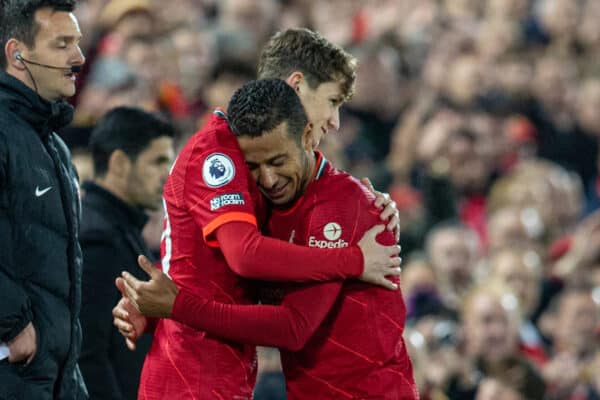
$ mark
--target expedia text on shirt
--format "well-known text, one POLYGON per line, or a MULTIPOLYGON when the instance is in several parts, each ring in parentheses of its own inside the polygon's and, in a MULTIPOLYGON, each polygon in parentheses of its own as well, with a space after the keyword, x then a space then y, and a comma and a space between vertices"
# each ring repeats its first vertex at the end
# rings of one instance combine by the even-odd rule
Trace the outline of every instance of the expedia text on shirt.
POLYGON ((222 207, 232 205, 244 205, 245 203, 242 193, 232 193, 230 194, 225 194, 215 197, 210 200, 211 210, 212 212, 222 207))
POLYGON ((342 239, 336 240, 338 241, 319 240, 314 237, 315 236, 310 236, 308 245, 309 247, 326 248, 341 248, 348 247, 350 244, 342 239))

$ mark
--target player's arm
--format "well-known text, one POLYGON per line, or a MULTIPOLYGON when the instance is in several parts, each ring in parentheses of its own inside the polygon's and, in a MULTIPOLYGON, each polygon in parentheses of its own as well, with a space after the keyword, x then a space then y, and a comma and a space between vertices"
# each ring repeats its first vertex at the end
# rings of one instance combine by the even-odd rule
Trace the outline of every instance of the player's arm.
POLYGON ((338 281, 316 284, 297 285, 293 290, 288 291, 280 306, 226 304, 199 297, 184 289, 179 290, 169 278, 142 256, 139 264, 152 278, 146 282, 139 280, 124 271, 122 283, 128 300, 135 308, 128 309, 116 307, 113 311, 115 325, 126 339, 130 348, 134 347, 134 342, 144 329, 145 318, 142 313, 149 317, 167 317, 194 328, 225 339, 248 344, 272 346, 294 350, 302 348, 321 323, 331 308, 342 286, 342 282, 338 281))
MULTIPOLYGON (((247 278, 274 281, 323 281, 357 277, 370 283, 379 284, 391 288, 383 276, 390 274, 399 274, 400 258, 389 256, 400 252, 397 246, 387 246, 386 250, 373 239, 345 249, 308 249, 275 239, 263 237, 257 227, 254 204, 248 185, 252 180, 240 150, 233 148, 223 148, 221 152, 204 153, 191 156, 198 161, 189 163, 186 170, 184 197, 186 208, 202 232, 203 238, 208 245, 220 247, 231 269, 239 275, 247 278), (206 172, 215 161, 219 162, 220 167, 225 171, 218 182, 206 172)), ((169 211, 167 206, 167 219, 169 211)))
MULTIPOLYGON (((221 303, 195 296, 184 290, 178 290, 175 284, 142 257, 139 263, 151 277, 150 281, 142 282, 124 272, 127 295, 138 310, 146 315, 158 317, 169 317, 179 322, 214 335, 236 341, 259 345, 275 346, 295 350, 302 347, 322 322, 334 303, 342 286, 342 282, 332 282, 320 284, 300 285, 287 293, 281 306, 234 305, 221 303)), ((127 322, 125 316, 115 315, 115 323, 125 337, 131 339, 136 335, 132 324, 127 322)), ((366 234, 375 236, 383 230, 383 225, 376 229, 366 234)), ((346 231, 354 234, 357 230, 351 225, 346 231)), ((356 240, 346 234, 345 238, 352 243, 356 240)), ((316 231, 322 235, 322 226, 317 226, 316 231)))
MULTIPOLYGON (((289 349, 293 351, 301 349, 321 324, 334 305, 343 284, 342 280, 332 282, 295 285, 293 289, 287 291, 280 306, 243 306, 219 303, 198 298, 183 290, 176 295, 170 317, 179 322, 210 333, 214 335, 236 341, 258 345, 266 345, 289 349)), ((340 239, 345 241, 350 245, 356 245, 359 236, 371 224, 376 223, 376 211, 358 191, 355 201, 346 203, 341 208, 338 199, 327 200, 322 202, 311 211, 307 237, 314 237, 317 241, 325 240, 323 228, 331 221, 331 210, 335 210, 342 228, 340 239)), ((384 231, 384 225, 376 225, 375 229, 371 229, 365 234, 368 238, 381 243, 395 243, 393 232, 384 231)), ((396 275, 388 278, 397 279, 396 275)), ((396 287, 397 284, 387 281, 396 287)))
MULTIPOLYGON (((140 281, 126 272, 122 272, 122 278, 118 278, 116 283, 123 296, 113 311, 114 324, 125 338, 129 348, 133 350, 138 337, 148 329, 149 322, 158 317, 170 318, 194 328, 230 340, 259 345, 275 346, 293 350, 301 347, 320 324, 333 303, 341 286, 341 282, 331 282, 315 286, 311 294, 302 296, 303 288, 286 297, 282 306, 233 305, 221 303, 195 296, 183 289, 179 290, 173 282, 163 272, 156 268, 145 257, 139 256, 138 263, 152 278, 146 282, 140 281)), ((374 236, 384 228, 382 224, 375 229, 365 234, 365 240, 374 241, 374 236)), ((306 249, 299 246, 292 246, 301 249, 306 249)))
POLYGON ((397 256, 399 249, 396 245, 384 246, 376 242, 373 235, 364 235, 357 245, 340 249, 316 249, 296 245, 280 240, 263 236, 258 231, 255 226, 242 222, 230 222, 217 229, 216 236, 220 247, 230 268, 239 275, 249 278, 276 281, 323 281, 356 277, 366 282, 383 286, 392 289, 397 289, 384 277, 388 275, 396 275, 400 273, 399 265, 401 260, 397 256))
POLYGON ((301 349, 317 329, 331 309, 342 287, 342 280, 322 283, 304 284, 297 284, 297 288, 287 293, 281 305, 233 305, 202 299, 184 290, 180 291, 176 298, 173 309, 171 319, 216 336, 243 343, 283 348, 294 351, 301 349))

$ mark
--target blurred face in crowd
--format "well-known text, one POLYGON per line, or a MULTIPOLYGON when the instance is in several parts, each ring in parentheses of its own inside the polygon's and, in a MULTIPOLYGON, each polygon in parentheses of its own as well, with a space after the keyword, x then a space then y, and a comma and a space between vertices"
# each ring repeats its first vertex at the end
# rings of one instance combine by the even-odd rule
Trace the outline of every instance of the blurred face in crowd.
POLYGON ((495 67, 495 72, 493 77, 495 86, 499 89, 508 94, 525 96, 529 94, 530 85, 533 73, 533 70, 530 64, 524 59, 518 59, 516 54, 515 57, 504 60, 500 60, 495 67))
POLYGON ((450 65, 446 83, 446 91, 448 96, 455 102, 460 105, 470 105, 476 98, 478 94, 482 92, 482 77, 479 60, 473 55, 465 55, 459 57, 450 65))
POLYGON ((149 210, 156 210, 161 206, 162 200, 163 187, 168 176, 169 171, 174 159, 173 143, 173 139, 164 135, 151 141, 145 150, 138 154, 137 158, 133 161, 129 163, 129 172, 126 185, 126 198, 128 203, 149 210))
MULTIPOLYGON (((180 26, 193 25, 203 22, 206 18, 204 10, 201 3, 204 3, 196 0, 176 0, 178 1, 169 2, 168 7, 158 6, 153 8, 153 11, 156 15, 156 19, 167 29, 180 26)), ((153 1, 157 5, 162 5, 160 1, 153 1)))
POLYGON ((485 160, 482 156, 481 152, 482 148, 478 146, 479 139, 474 133, 466 134, 456 132, 451 135, 448 142, 447 155, 449 163, 449 170, 450 178, 453 184, 458 190, 464 194, 472 194, 481 191, 485 186, 489 177, 490 172, 490 166, 486 164, 485 160))
POLYGON ((477 46, 479 51, 486 60, 494 60, 501 55, 506 53, 516 43, 519 38, 519 25, 514 21, 502 19, 494 19, 483 22, 480 26, 477 38, 477 46))
POLYGON ((570 0, 543 0, 541 3, 541 21, 544 28, 553 36, 568 36, 574 34, 579 18, 579 9, 578 2, 570 0))
POLYGON ((578 122, 585 131, 594 135, 600 138, 600 113, 597 111, 600 110, 600 79, 588 79, 583 82, 577 95, 577 114, 578 122))
POLYGON ((487 0, 486 10, 486 14, 493 17, 514 18, 523 18, 527 15, 528 9, 528 0, 487 0))
POLYGON ((339 111, 341 106, 344 102, 344 96, 341 83, 336 81, 330 81, 322 83, 314 89, 310 87, 307 81, 300 72, 295 72, 287 81, 295 88, 304 108, 309 121, 312 125, 312 144, 314 150, 319 144, 321 139, 332 129, 337 131, 340 126, 340 120, 339 111))
POLYGON ((548 56, 538 60, 536 64, 535 71, 533 75, 532 88, 535 95, 544 105, 552 110, 560 108, 566 110, 570 109, 566 105, 574 89, 573 85, 576 78, 576 68, 572 60, 566 59, 562 59, 552 56, 548 56))
POLYGON ((555 229, 559 232, 563 232, 574 226, 580 220, 582 209, 583 199, 583 191, 579 177, 573 172, 568 171, 559 166, 555 166, 548 172, 548 180, 551 188, 552 208, 552 214, 551 219, 555 224, 555 229))
POLYGON ((177 65, 180 82, 182 89, 186 95, 193 96, 198 95, 199 90, 205 86, 210 75, 213 64, 216 57, 214 46, 211 36, 208 32, 198 32, 192 29, 186 28, 182 28, 173 34, 172 39, 177 55, 177 65))
MULTIPOLYGON (((23 44, 17 48, 24 59, 39 63, 68 68, 75 65, 81 65, 86 61, 78 44, 82 36, 76 17, 71 13, 59 11, 54 11, 50 8, 42 8, 35 12, 35 20, 39 28, 34 40, 34 44, 31 49, 23 44)), ((31 71, 35 85, 25 70, 25 81, 33 90, 37 85, 38 95, 50 101, 73 96, 75 92, 75 84, 76 76, 69 71, 60 69, 53 69, 26 63, 27 68, 31 71)))
POLYGON ((503 136, 498 134, 501 129, 501 119, 497 118, 492 114, 481 112, 469 114, 467 122, 475 137, 475 144, 474 149, 476 153, 480 158, 486 167, 486 171, 491 169, 498 164, 505 146, 505 142, 503 136))
POLYGON ((496 294, 485 293, 481 290, 468 299, 463 313, 464 321, 464 336, 467 353, 473 357, 480 357, 489 362, 501 361, 512 355, 516 349, 517 337, 517 328, 510 319, 509 313, 496 294))
POLYGON ((525 400, 519 393, 504 383, 496 379, 490 378, 484 378, 478 387, 477 394, 475 400, 525 400))
POLYGON ((428 251, 433 268, 440 280, 447 283, 456 290, 462 290, 470 286, 472 282, 474 266, 477 256, 477 239, 473 233, 462 228, 447 228, 434 233, 430 240, 428 251))
POLYGON ((154 27, 155 21, 154 16, 149 10, 133 10, 135 11, 128 12, 123 16, 120 19, 115 26, 114 30, 119 33, 122 37, 127 38, 135 36, 143 36, 152 35, 155 31, 154 27))
POLYGON ((541 284, 541 268, 539 256, 534 251, 512 251, 507 249, 496 255, 492 260, 492 278, 498 279, 504 285, 513 290, 519 301, 520 306, 526 315, 530 315, 534 310, 538 303, 541 284))
POLYGON ((289 134, 287 122, 284 122, 272 130, 257 137, 241 136, 237 138, 243 152, 247 164, 262 194, 275 206, 284 206, 288 205, 301 196, 311 178, 314 169, 313 154, 309 130, 305 131, 306 139, 301 146, 296 138, 289 134))
POLYGON ((483 2, 476 0, 444 0, 443 3, 446 10, 450 17, 459 19, 470 18, 475 17, 480 12, 480 7, 483 2))
POLYGON ((309 9, 310 14, 310 18, 315 30, 319 32, 329 40, 342 46, 346 46, 351 42, 353 33, 353 21, 359 8, 358 2, 354 0, 331 0, 327 1, 315 1, 309 9), (336 22, 332 24, 330 16, 335 15, 336 22))
POLYGON ((389 118, 397 114, 408 99, 410 92, 406 81, 399 75, 400 61, 397 50, 383 46, 375 50, 367 51, 359 56, 355 93, 351 103, 354 107, 375 113, 382 118, 389 118))
POLYGON ((221 74, 218 78, 212 80, 207 86, 204 91, 204 96, 209 108, 218 107, 227 104, 233 93, 247 81, 247 78, 235 73, 226 72, 221 74))
POLYGON ((435 288, 437 285, 435 274, 430 266, 424 261, 416 260, 405 264, 407 265, 403 268, 401 281, 402 293, 407 300, 415 292, 425 288, 435 288))
POLYGON ((135 40, 128 45, 125 57, 126 61, 132 72, 134 72, 138 78, 138 82, 149 87, 156 87, 161 79, 161 58, 160 58, 155 44, 151 42, 146 42, 139 40, 135 40))
POLYGON ((591 50, 596 49, 600 46, 600 24, 597 23, 600 19, 600 3, 596 0, 586 0, 581 16, 581 21, 578 25, 577 32, 578 41, 585 47, 591 50))
POLYGON ((521 210, 516 207, 504 207, 494 213, 488 220, 488 235, 490 252, 494 252, 509 248, 513 246, 524 245, 534 245, 535 242, 532 236, 528 231, 523 219, 521 210))
POLYGON ((219 17, 225 26, 240 28, 247 34, 254 36, 256 42, 263 43, 272 32, 277 14, 278 3, 273 0, 226 0, 220 2, 220 13, 219 17))
POLYGON ((595 303, 591 295, 588 291, 581 291, 577 292, 568 292, 562 295, 559 306, 557 323, 555 329, 555 346, 558 351, 568 351, 578 356, 582 356, 588 354, 596 349, 596 332, 600 323, 600 310, 599 305, 595 303))

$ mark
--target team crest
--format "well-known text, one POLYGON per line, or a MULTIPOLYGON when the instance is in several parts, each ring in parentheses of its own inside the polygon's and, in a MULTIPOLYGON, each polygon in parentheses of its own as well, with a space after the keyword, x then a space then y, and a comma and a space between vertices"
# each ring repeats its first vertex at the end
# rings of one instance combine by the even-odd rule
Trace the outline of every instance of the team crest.
POLYGON ((221 153, 213 153, 206 158, 203 165, 203 178, 205 183, 210 187, 215 188, 220 187, 230 182, 235 177, 235 168, 231 159, 227 156, 221 153))

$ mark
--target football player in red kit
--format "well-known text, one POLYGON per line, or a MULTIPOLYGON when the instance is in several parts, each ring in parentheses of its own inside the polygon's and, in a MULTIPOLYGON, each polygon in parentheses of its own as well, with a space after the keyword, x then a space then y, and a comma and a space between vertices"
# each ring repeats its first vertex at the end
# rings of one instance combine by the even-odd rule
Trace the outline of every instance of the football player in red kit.
MULTIPOLYGON (((240 279, 240 275, 270 280, 300 281, 338 279, 357 277, 363 274, 363 257, 359 247, 320 252, 261 236, 257 228, 264 213, 263 201, 245 163, 236 138, 230 131, 222 112, 216 111, 204 129, 192 137, 178 156, 164 188, 164 205, 166 213, 162 244, 162 269, 182 288, 193 295, 229 304, 256 304, 254 285, 250 280, 240 279), (291 257, 284 269, 281 260, 287 257, 291 257)), ((140 380, 139 397, 145 399, 185 398, 194 399, 250 399, 255 380, 256 362, 254 346, 225 341, 221 337, 209 335, 168 319, 160 319, 155 327, 152 347, 147 355, 140 380)), ((380 259, 375 263, 392 273, 399 262, 380 259)), ((397 251, 392 247, 383 251, 391 254, 397 251)))
MULTIPOLYGON (((281 306, 256 306, 224 304, 194 293, 186 287, 180 288, 172 305, 171 318, 189 326, 233 341, 280 347, 289 399, 418 399, 410 361, 402 338, 405 316, 405 307, 400 293, 351 280, 324 283, 279 285, 283 296, 281 306)), ((351 176, 332 167, 324 157, 314 149, 313 131, 298 97, 290 86, 280 80, 262 80, 248 83, 233 96, 228 109, 228 121, 239 142, 250 170, 261 192, 273 207, 268 226, 271 236, 309 247, 326 248, 343 248, 355 245, 362 234, 378 222, 378 210, 373 207, 373 195, 351 176)), ((127 285, 132 297, 139 300, 140 282, 129 276, 127 285)), ((384 232, 377 237, 381 243, 392 244, 396 240, 390 232, 384 232)), ((149 271, 154 281, 160 281, 159 272, 149 271)), ((284 265, 291 260, 286 256, 279 261, 284 265)))
MULTIPOLYGON (((343 279, 361 275, 363 279, 391 288, 396 285, 382 278, 386 273, 397 275, 398 257, 388 258, 394 251, 378 248, 373 252, 375 241, 361 240, 364 258, 381 257, 375 262, 363 261, 357 246, 330 250, 328 254, 260 236, 255 224, 259 225, 263 209, 256 185, 245 165, 241 151, 222 114, 217 111, 204 129, 192 138, 178 157, 165 189, 166 208, 168 213, 162 242, 163 267, 185 293, 212 301, 238 305, 254 303, 254 287, 237 276, 275 281, 297 281, 343 279)), ((255 362, 254 347, 225 341, 223 337, 193 330, 171 320, 161 320, 156 328, 154 343, 144 368, 140 390, 140 398, 249 398, 254 381, 255 362)), ((314 127, 313 145, 317 145, 322 135, 339 126, 339 107, 351 94, 355 76, 355 60, 340 48, 328 42, 318 34, 302 29, 293 29, 274 36, 262 53, 258 73, 265 78, 274 74, 285 78, 306 102, 306 110, 314 127)), ((144 328, 137 326, 135 332, 129 331, 131 339, 144 328)), ((172 308, 172 301, 167 313, 154 315, 169 316, 172 308)))

